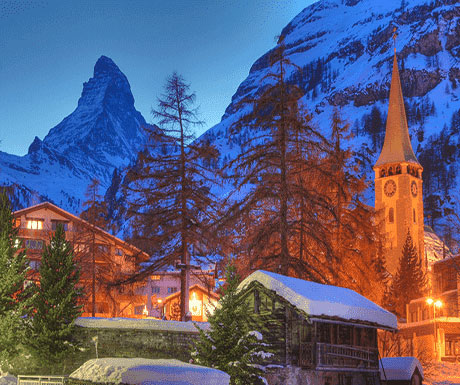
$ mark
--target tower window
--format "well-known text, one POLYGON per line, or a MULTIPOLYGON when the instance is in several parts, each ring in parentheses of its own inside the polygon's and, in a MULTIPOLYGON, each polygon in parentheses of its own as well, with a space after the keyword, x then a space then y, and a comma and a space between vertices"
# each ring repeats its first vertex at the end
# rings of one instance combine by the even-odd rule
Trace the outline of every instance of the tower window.
POLYGON ((414 207, 413 210, 413 222, 416 223, 416 212, 414 207))
POLYGON ((389 223, 394 223, 394 208, 390 208, 389 211, 389 223))
POLYGON ((382 168, 380 176, 382 177, 386 177, 386 170, 383 168, 382 168))
POLYGON ((389 167, 388 173, 389 177, 391 175, 393 175, 393 168, 391 167, 389 167))
POLYGON ((401 167, 402 166, 398 165, 396 167, 396 174, 401 174, 401 167))

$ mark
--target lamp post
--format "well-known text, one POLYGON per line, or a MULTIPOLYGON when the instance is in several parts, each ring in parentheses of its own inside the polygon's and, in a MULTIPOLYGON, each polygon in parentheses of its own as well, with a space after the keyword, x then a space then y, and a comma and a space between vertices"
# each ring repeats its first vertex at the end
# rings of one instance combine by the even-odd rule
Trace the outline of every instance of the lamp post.
POLYGON ((432 298, 427 298, 426 302, 429 306, 433 305, 433 309, 434 329, 434 344, 436 360, 437 358, 438 360, 437 337, 436 316, 436 308, 441 308, 443 304, 441 300, 435 300, 432 298))

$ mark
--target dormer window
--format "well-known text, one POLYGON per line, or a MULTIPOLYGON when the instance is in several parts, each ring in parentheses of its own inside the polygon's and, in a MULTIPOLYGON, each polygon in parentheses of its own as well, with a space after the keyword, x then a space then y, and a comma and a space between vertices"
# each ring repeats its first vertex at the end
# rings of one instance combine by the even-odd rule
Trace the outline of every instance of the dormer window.
POLYGON ((43 223, 44 221, 40 219, 28 219, 27 222, 27 229, 38 230, 42 230, 43 228, 43 223))

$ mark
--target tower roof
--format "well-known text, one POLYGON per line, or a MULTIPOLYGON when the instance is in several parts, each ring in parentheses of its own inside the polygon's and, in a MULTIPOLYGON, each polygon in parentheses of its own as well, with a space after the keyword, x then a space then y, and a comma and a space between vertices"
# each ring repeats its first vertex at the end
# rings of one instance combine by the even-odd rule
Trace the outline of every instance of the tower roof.
POLYGON ((405 111, 398 66, 395 53, 393 61, 393 67, 387 120, 385 138, 382 150, 375 166, 379 166, 390 163, 409 162, 419 164, 411 145, 405 111))

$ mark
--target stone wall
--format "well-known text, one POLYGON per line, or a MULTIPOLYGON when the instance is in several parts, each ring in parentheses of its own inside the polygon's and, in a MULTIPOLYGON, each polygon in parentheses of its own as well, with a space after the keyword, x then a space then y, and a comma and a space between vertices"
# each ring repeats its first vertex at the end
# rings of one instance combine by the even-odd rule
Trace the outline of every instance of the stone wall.
MULTIPOLYGON (((190 353, 194 342, 200 335, 191 322, 185 323, 177 322, 152 320, 151 325, 147 325, 149 320, 130 320, 128 327, 122 323, 119 327, 88 323, 78 322, 73 338, 73 342, 78 348, 76 352, 69 357, 65 366, 67 375, 90 359, 96 358, 96 339, 97 341, 97 353, 99 358, 106 357, 122 357, 129 358, 133 357, 150 358, 175 358, 187 362, 191 358, 190 353)), ((107 324, 111 320, 102 320, 107 324)))
POLYGON ((379 382, 377 373, 343 373, 307 370, 292 366, 283 367, 275 367, 267 368, 265 377, 269 385, 329 385, 342 384, 365 385, 370 383, 374 384, 378 384, 379 382))

